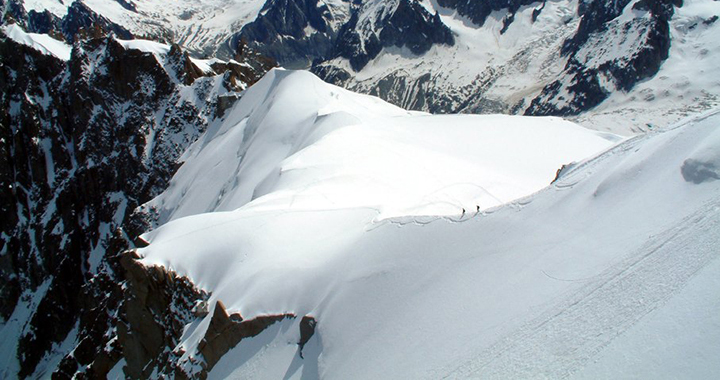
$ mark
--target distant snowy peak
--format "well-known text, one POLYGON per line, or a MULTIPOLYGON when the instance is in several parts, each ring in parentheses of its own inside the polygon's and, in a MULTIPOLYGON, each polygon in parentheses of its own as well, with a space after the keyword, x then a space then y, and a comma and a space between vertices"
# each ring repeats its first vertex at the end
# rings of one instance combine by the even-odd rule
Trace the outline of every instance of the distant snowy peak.
POLYGON ((75 33, 113 33, 125 39, 132 35, 164 41, 173 41, 199 56, 214 55, 227 60, 246 46, 274 59, 287 68, 305 68, 312 65, 312 71, 327 81, 360 92, 376 95, 404 108, 440 113, 496 113, 575 116, 592 127, 630 134, 646 130, 651 126, 678 120, 694 110, 706 110, 720 103, 720 87, 713 82, 703 87, 693 79, 717 70, 718 65, 689 65, 683 74, 679 63, 697 55, 697 60, 714 60, 714 41, 707 36, 717 31, 720 8, 713 0, 562 0, 552 1, 506 0, 475 1, 461 0, 394 0, 390 1, 298 0, 181 0, 171 3, 149 0, 134 3, 114 0, 79 0, 65 5, 48 0, 7 1, 2 11, 16 19, 28 33, 59 33, 71 42, 75 33), (606 115, 622 113, 636 122, 622 127, 606 115))
POLYGON ((539 96, 533 100, 526 113, 539 115, 554 114, 576 114, 595 107, 616 91, 628 92, 633 89, 637 82, 654 76, 668 57, 671 43, 670 22, 676 6, 681 6, 683 1, 673 0, 651 1, 644 0, 611 2, 597 0, 584 5, 580 9, 581 19, 576 34, 564 42, 562 53, 570 57, 566 69, 559 79, 547 85, 539 96))
POLYGON ((689 65, 683 73, 679 68, 685 60, 697 55, 698 60, 714 60, 714 41, 707 36, 717 31, 720 6, 713 0, 559 0, 553 1, 507 0, 472 1, 464 0, 394 0, 390 1, 300 0, 180 0, 170 3, 153 0, 130 2, 110 0, 77 0, 66 5, 47 0, 8 1, 3 11, 18 20, 29 33, 62 33, 69 42, 79 30, 92 34, 96 28, 129 39, 129 34, 165 41, 173 41, 199 56, 214 55, 227 60, 246 46, 274 59, 284 68, 308 68, 327 81, 355 91, 375 95, 404 108, 440 113, 492 113, 575 116, 594 128, 630 134, 680 119, 694 110, 706 110, 720 104, 720 86, 712 82, 704 86, 691 79, 717 72, 719 65, 689 65), (610 114, 622 114, 634 121, 631 125, 612 122, 610 114))
POLYGON ((133 34, 125 27, 112 21, 101 13, 97 12, 80 0, 76 0, 66 5, 61 2, 57 3, 49 1, 28 1, 24 3, 17 0, 9 0, 6 5, 5 13, 29 32, 41 34, 53 34, 56 38, 61 37, 72 43, 78 37, 98 37, 111 33, 126 39, 133 38, 133 34))
POLYGON ((415 0, 353 2, 306 0, 268 0, 256 19, 243 27, 241 32, 234 36, 231 45, 243 40, 288 67, 307 67, 312 63, 338 57, 347 58, 355 70, 359 70, 386 47, 406 47, 416 54, 422 55, 434 44, 454 44, 454 38, 449 29, 421 3, 415 0))
POLYGON ((267 0, 256 19, 244 26, 240 33, 233 36, 230 42, 230 46, 236 46, 241 43, 246 43, 250 46, 277 60, 286 67, 306 68, 316 59, 327 56, 332 52, 334 42, 341 25, 346 22, 349 14, 349 3, 338 1, 301 0, 267 0))
POLYGON ((489 0, 485 1, 465 0, 437 0, 437 4, 442 7, 455 10, 458 14, 469 18, 474 23, 479 26, 483 26, 488 18, 493 12, 502 11, 507 11, 503 19, 503 30, 506 30, 510 23, 514 20, 515 14, 521 6, 537 5, 538 6, 533 12, 533 19, 537 19, 537 17, 545 6, 546 0, 489 0))

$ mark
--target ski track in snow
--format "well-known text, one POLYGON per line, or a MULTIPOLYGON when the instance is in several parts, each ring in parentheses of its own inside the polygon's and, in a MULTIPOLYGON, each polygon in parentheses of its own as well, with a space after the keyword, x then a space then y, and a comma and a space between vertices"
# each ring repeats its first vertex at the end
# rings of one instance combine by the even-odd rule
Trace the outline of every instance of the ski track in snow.
POLYGON ((478 355, 472 360, 457 368, 444 378, 449 379, 476 378, 568 378, 582 368, 614 339, 622 334, 649 313, 660 307, 685 285, 696 273, 720 256, 717 243, 720 239, 720 213, 707 213, 707 209, 720 210, 720 198, 714 198, 676 225, 655 236, 644 246, 607 270, 568 298, 478 355))

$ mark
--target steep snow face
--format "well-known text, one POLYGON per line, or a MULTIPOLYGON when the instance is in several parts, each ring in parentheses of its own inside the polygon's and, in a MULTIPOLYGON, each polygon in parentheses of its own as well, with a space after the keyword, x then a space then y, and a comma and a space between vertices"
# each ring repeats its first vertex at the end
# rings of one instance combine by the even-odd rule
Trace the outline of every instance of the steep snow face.
MULTIPOLYGON (((402 378, 475 377, 511 378, 576 376, 582 378, 595 373, 661 373, 668 376, 705 375, 720 372, 716 358, 718 322, 718 293, 706 291, 717 284, 720 255, 720 183, 717 179, 720 114, 714 112, 668 130, 628 140, 595 158, 566 170, 552 186, 518 203, 472 215, 432 218, 411 216, 377 221, 377 211, 366 208, 303 209, 260 207, 262 197, 235 211, 203 214, 175 220, 145 236, 151 245, 139 251, 145 264, 166 266, 188 275, 198 285, 212 292, 211 302, 221 300, 232 310, 240 311, 244 317, 289 312, 314 315, 318 322, 315 334, 299 357, 297 326, 279 326, 242 342, 210 372, 210 377, 239 376, 265 377, 315 375, 324 378, 402 378), (677 325, 682 331, 693 339, 677 338, 677 325), (694 313, 677 312, 676 305, 687 307, 694 313), (688 360, 697 366, 690 368, 682 364, 688 360)), ((179 346, 191 356, 208 320, 207 316, 179 346)), ((319 179, 329 192, 334 181, 319 179)), ((305 175, 316 176, 312 169, 304 169, 305 175)))
POLYGON ((144 207, 157 213, 159 225, 184 216, 216 211, 231 211, 244 206, 247 211, 272 210, 298 211, 305 210, 363 208, 375 210, 379 219, 400 216, 440 215, 462 217, 509 202, 539 190, 551 182, 561 165, 580 160, 608 147, 617 137, 593 132, 558 118, 532 118, 505 116, 436 116, 403 110, 373 97, 355 94, 323 82, 308 72, 273 70, 260 82, 249 90, 224 121, 211 127, 183 157, 184 162, 167 191, 144 207))

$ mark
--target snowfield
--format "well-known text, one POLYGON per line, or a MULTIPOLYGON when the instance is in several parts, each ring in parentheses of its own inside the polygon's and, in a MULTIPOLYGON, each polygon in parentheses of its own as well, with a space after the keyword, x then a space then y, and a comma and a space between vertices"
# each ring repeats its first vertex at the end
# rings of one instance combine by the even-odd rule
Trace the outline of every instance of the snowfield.
MULTIPOLYGON (((620 142, 617 136, 591 131, 561 119, 496 116, 435 116, 398 109, 373 97, 358 95, 327 84, 305 72, 274 70, 247 91, 223 121, 211 127, 188 151, 168 190, 143 207, 156 215, 157 229, 142 236, 151 244, 138 251, 145 265, 162 265, 190 278, 198 286, 211 292, 211 309, 220 299, 230 312, 240 312, 246 319, 261 315, 291 313, 316 317, 317 331, 299 356, 299 320, 286 320, 237 345, 210 371, 210 378, 604 378, 627 377, 709 378, 720 374, 720 248, 720 113, 709 113, 669 128, 620 142), (558 168, 575 161, 552 183, 558 168)), ((178 348, 193 356, 214 312, 188 327, 178 348)))

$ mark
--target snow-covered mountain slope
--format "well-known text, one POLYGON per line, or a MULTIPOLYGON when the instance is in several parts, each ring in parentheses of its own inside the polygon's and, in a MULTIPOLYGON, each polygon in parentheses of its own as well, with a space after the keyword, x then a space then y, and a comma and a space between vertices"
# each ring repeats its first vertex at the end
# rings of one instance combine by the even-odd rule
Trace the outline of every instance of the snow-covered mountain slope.
MULTIPOLYGON (((517 205, 463 218, 405 219, 373 224, 377 212, 365 209, 283 211, 268 209, 251 213, 252 204, 234 212, 207 214, 174 221, 147 236, 152 244, 141 251, 146 264, 167 266, 190 276, 196 284, 213 292, 209 302, 221 300, 232 311, 239 311, 244 318, 292 312, 297 315, 312 315, 317 321, 315 334, 298 354, 298 322, 287 321, 254 338, 242 341, 212 368, 209 378, 236 377, 269 378, 300 376, 380 378, 417 377, 555 377, 571 375, 593 378, 597 373, 704 377, 720 372, 717 361, 720 302, 716 294, 720 213, 717 114, 671 130, 628 141, 598 158, 573 169, 551 187, 517 205)), ((193 324, 179 346, 191 357, 212 318, 193 324)))
POLYGON ((720 113, 710 113, 671 128, 625 141, 593 159, 566 168, 552 185, 531 196, 476 213, 476 195, 463 199, 455 176, 458 163, 440 159, 448 173, 434 174, 435 185, 448 184, 447 193, 431 193, 421 209, 397 208, 399 200, 413 203, 415 190, 433 191, 425 185, 431 170, 416 158, 429 154, 439 158, 454 153, 468 165, 461 181, 491 186, 494 178, 473 173, 494 166, 523 166, 545 154, 546 143, 562 151, 573 146, 560 137, 609 145, 596 135, 560 121, 485 117, 431 117, 403 111, 314 82, 308 74, 274 71, 253 89, 258 96, 236 106, 226 124, 202 138, 184 159, 188 169, 200 161, 209 173, 179 170, 169 192, 154 201, 197 203, 195 188, 214 189, 235 182, 229 172, 243 174, 242 161, 249 159, 273 166, 253 197, 243 187, 228 187, 213 211, 182 218, 206 207, 168 214, 171 221, 144 236, 150 246, 139 250, 143 265, 164 267, 188 276, 197 286, 210 292, 208 315, 190 324, 175 349, 180 367, 189 374, 209 370, 209 378, 242 377, 260 378, 297 377, 346 378, 591 377, 598 373, 662 374, 673 377, 713 375, 720 372, 717 361, 720 301, 716 292, 720 255, 720 171, 720 113), (524 142, 513 130, 555 130, 559 136, 506 156, 504 151, 485 152, 501 158, 490 162, 472 152, 499 119, 510 128, 495 132, 512 137, 501 147, 510 151, 524 142), (228 321, 228 312, 238 321, 254 321, 271 316, 298 315, 267 326, 259 335, 230 341, 218 357, 216 333, 220 321, 228 321), (354 164, 374 162, 371 169, 397 174, 395 160, 408 169, 397 178, 369 177, 354 164), (369 142, 377 132, 375 123, 392 130, 373 142, 351 150, 341 141, 369 142), (459 137, 450 148, 431 131, 444 127, 447 135, 459 137), (254 142, 265 148, 268 159, 246 153, 254 142), (218 162, 203 152, 209 150, 233 168, 211 169, 218 162), (297 116, 292 140, 287 138, 289 115, 297 116), (417 138, 398 142, 405 129, 415 129, 417 138), (296 106, 288 105, 287 91, 304 99, 296 106), (221 202, 242 193, 232 208, 221 202), (305 328, 299 316, 313 319, 312 329, 305 328), (331 111, 336 111, 336 128, 331 128, 331 111), (318 129, 316 113, 327 117, 318 129), (377 152, 372 145, 379 145, 392 153, 377 152), (384 191, 373 194, 371 186, 382 186, 384 191), (464 123, 474 122, 476 131, 467 129, 464 123), (450 198, 454 214, 444 207, 450 198), (347 112, 362 109, 351 119, 347 112), (680 325, 686 338, 677 336, 680 325))
POLYGON ((681 8, 677 8, 670 24, 671 43, 667 59, 662 65, 656 75, 637 84, 632 91, 616 91, 611 93, 607 100, 587 114, 573 119, 585 126, 602 130, 601 125, 609 129, 620 130, 616 125, 628 119, 636 126, 632 132, 636 132, 666 125, 684 117, 717 107, 720 96, 720 77, 715 71, 720 65, 720 57, 712 52, 720 52, 720 41, 715 37, 719 34, 717 21, 720 14, 720 5, 716 2, 685 0, 681 8))
POLYGON ((609 146, 617 137, 593 132, 558 118, 528 118, 513 116, 436 116, 405 111, 373 97, 355 94, 325 83, 308 72, 297 72, 275 69, 248 91, 226 118, 211 127, 182 157, 183 165, 176 174, 167 191, 144 207, 158 214, 158 224, 184 216, 217 211, 233 211, 252 201, 252 209, 293 211, 322 209, 375 208, 380 218, 411 215, 460 215, 464 209, 469 213, 494 207, 527 195, 548 185, 562 164, 580 160, 609 146))

